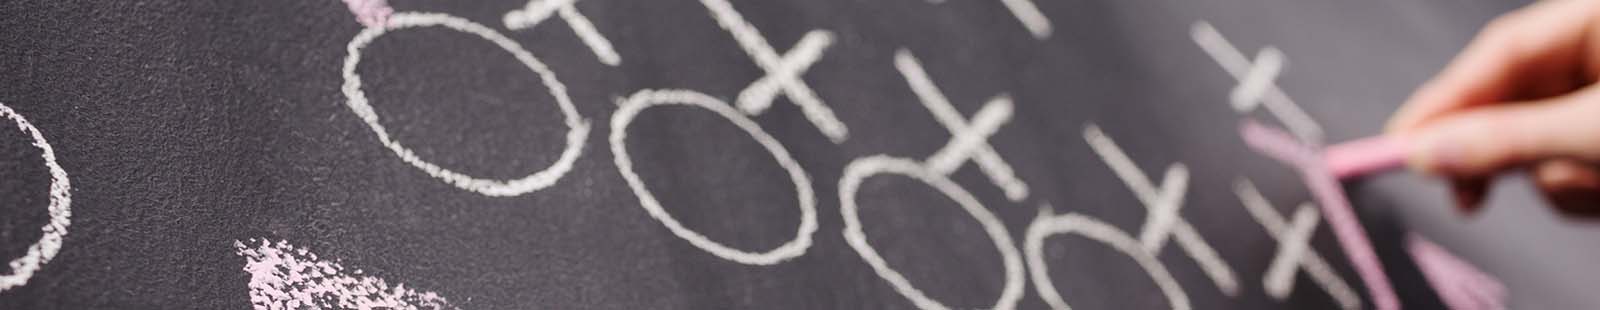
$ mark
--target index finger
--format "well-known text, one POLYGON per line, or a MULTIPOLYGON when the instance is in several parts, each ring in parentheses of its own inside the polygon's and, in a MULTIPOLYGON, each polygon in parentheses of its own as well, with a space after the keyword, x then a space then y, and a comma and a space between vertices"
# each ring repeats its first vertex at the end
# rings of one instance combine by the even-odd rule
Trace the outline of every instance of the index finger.
POLYGON ((1419 88, 1390 120, 1386 131, 1392 134, 1406 134, 1439 116, 1475 106, 1497 103, 1511 98, 1533 83, 1554 78, 1565 79, 1571 77, 1565 73, 1579 70, 1579 58, 1596 1, 1541 1, 1502 16, 1490 22, 1466 48, 1435 78, 1419 88))

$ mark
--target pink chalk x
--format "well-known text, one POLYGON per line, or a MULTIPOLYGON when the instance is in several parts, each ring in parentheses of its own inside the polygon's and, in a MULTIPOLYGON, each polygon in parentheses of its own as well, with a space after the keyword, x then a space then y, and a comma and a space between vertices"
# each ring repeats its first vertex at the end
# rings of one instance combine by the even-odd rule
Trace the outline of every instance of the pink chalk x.
POLYGON ((1390 136, 1377 136, 1354 140, 1330 146, 1324 148, 1323 158, 1328 171, 1339 179, 1347 179, 1379 172, 1403 166, 1410 150, 1408 146, 1401 139, 1390 136))
POLYGON ((1257 152, 1296 168, 1312 194, 1345 254, 1366 286, 1376 308, 1380 310, 1400 310, 1399 300, 1365 231, 1334 174, 1330 173, 1322 152, 1314 145, 1300 142, 1286 132, 1247 119, 1241 123, 1240 134, 1248 146, 1257 152))
MULTIPOLYGON (((1247 145, 1256 151, 1298 169, 1351 263, 1366 285, 1377 310, 1399 310, 1399 302, 1372 245, 1337 180, 1400 166, 1407 152, 1403 142, 1391 137, 1379 137, 1357 140, 1320 150, 1314 145, 1302 143, 1283 131, 1246 119, 1241 125, 1241 134, 1247 145)), ((1507 287, 1497 279, 1422 237, 1412 234, 1408 239, 1408 251, 1443 302, 1454 310, 1504 310, 1507 297, 1507 287)))

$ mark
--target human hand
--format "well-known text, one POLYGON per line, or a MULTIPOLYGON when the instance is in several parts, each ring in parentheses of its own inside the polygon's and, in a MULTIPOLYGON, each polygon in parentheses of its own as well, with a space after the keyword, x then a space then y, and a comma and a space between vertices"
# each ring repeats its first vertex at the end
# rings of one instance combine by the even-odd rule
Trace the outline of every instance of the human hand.
POLYGON ((1566 212, 1600 215, 1600 87, 1594 86, 1600 71, 1600 1, 1578 0, 1553 0, 1539 2, 1496 18, 1441 73, 1414 93, 1389 122, 1387 133, 1410 141, 1413 151, 1408 160, 1413 168, 1451 179, 1458 206, 1465 210, 1476 210, 1486 194, 1491 178, 1517 168, 1530 168, 1534 181, 1550 202, 1566 212))

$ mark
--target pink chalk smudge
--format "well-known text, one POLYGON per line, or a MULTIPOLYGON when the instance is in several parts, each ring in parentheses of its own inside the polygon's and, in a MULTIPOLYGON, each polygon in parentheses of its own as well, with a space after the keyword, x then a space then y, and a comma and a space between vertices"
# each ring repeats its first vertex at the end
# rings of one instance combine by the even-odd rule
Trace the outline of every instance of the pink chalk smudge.
POLYGON ((1377 309, 1392 310, 1400 308, 1398 299, 1364 229, 1361 225, 1336 178, 1328 169, 1318 148, 1300 142, 1284 131, 1266 126, 1251 120, 1245 120, 1241 126, 1241 133, 1246 143, 1256 151, 1297 168, 1312 194, 1317 201, 1326 219, 1337 238, 1346 255, 1363 281, 1377 309))
POLYGON ((362 271, 344 267, 339 262, 320 259, 316 254, 283 241, 270 242, 266 240, 251 239, 234 242, 236 253, 247 260, 243 270, 250 274, 249 289, 250 300, 255 310, 340 309, 382 309, 405 310, 436 309, 456 309, 446 299, 434 293, 408 288, 403 284, 391 284, 380 278, 364 275, 362 271))
POLYGON ((1502 282, 1452 254, 1442 247, 1416 234, 1410 234, 1407 241, 1408 251, 1416 262, 1427 280, 1448 308, 1458 310, 1497 310, 1506 308, 1507 288, 1502 282))
POLYGON ((353 15, 355 15, 358 22, 367 27, 382 27, 387 24, 388 17, 393 14, 394 10, 388 5, 387 0, 343 0, 353 15))
POLYGON ((1329 172, 1340 179, 1345 179, 1389 169, 1399 167, 1404 165, 1409 149, 1399 138, 1387 136, 1376 136, 1368 138, 1354 140, 1325 147, 1323 155, 1329 172))

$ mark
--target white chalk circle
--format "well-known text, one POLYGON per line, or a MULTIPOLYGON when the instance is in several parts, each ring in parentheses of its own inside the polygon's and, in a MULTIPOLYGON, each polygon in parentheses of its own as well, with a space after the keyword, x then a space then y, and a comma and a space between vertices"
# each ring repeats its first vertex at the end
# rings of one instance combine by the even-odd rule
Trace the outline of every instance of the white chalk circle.
POLYGON ((50 220, 42 228, 43 234, 39 241, 30 246, 25 254, 8 262, 12 274, 0 275, 0 292, 26 284, 33 274, 50 261, 59 251, 70 222, 71 210, 70 183, 66 173, 57 162, 52 148, 37 129, 23 117, 4 104, 0 104, 0 115, 13 121, 22 132, 29 135, 33 141, 33 145, 42 151, 42 157, 51 177, 49 193, 50 199, 47 208, 50 220))
POLYGON ((1067 235, 1075 234, 1110 246, 1133 260, 1144 269, 1162 291, 1172 309, 1179 310, 1190 310, 1189 298, 1172 276, 1154 255, 1144 250, 1140 242, 1119 229, 1089 217, 1076 214, 1068 214, 1056 216, 1050 215, 1048 209, 1044 209, 1028 228, 1024 245, 1027 257, 1029 271, 1035 288, 1043 300, 1054 309, 1071 309, 1059 294, 1049 276, 1048 267, 1043 256, 1043 243, 1047 237, 1058 234, 1067 235))
POLYGON ((719 257, 741 263, 753 265, 771 265, 803 255, 812 242, 812 236, 817 228, 814 192, 809 178, 799 164, 779 142, 742 113, 720 100, 698 92, 686 90, 647 90, 639 91, 623 100, 611 119, 611 132, 609 139, 616 166, 649 215, 661 222, 674 234, 696 246, 719 257), (801 218, 795 238, 769 251, 757 253, 736 249, 711 240, 707 237, 683 226, 665 210, 645 185, 633 168, 633 163, 626 148, 627 128, 636 117, 646 109, 665 105, 678 105, 700 108, 711 111, 739 127, 765 148, 788 173, 798 196, 801 218))
POLYGON ((589 130, 588 123, 578 114, 566 92, 565 86, 558 80, 552 71, 518 44, 501 34, 482 25, 454 16, 437 13, 402 12, 393 14, 384 27, 367 27, 349 43, 343 70, 344 83, 342 90, 348 99, 347 104, 372 130, 381 142, 406 162, 439 179, 463 189, 491 196, 514 196, 538 190, 552 185, 571 169, 576 158, 581 154, 585 138, 589 130), (412 151, 390 137, 362 89, 362 78, 355 72, 362 56, 360 51, 377 38, 394 30, 433 26, 441 26, 447 29, 474 34, 492 42, 510 53, 527 68, 537 73, 556 101, 565 118, 565 122, 569 130, 566 136, 566 145, 559 158, 548 168, 517 179, 501 180, 478 178, 446 169, 420 158, 412 151))
POLYGON ((898 292, 912 301, 920 309, 948 309, 950 308, 927 296, 896 270, 891 267, 867 241, 858 213, 857 195, 863 180, 876 175, 903 175, 925 183, 956 202, 970 215, 980 223, 1001 254, 1004 264, 1006 281, 999 298, 991 308, 1003 310, 1013 309, 1024 292, 1023 263, 1003 223, 983 206, 976 198, 947 177, 931 171, 921 164, 907 159, 879 155, 855 159, 846 168, 839 185, 841 212, 846 224, 843 233, 847 241, 881 278, 889 282, 898 292))

